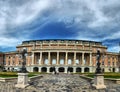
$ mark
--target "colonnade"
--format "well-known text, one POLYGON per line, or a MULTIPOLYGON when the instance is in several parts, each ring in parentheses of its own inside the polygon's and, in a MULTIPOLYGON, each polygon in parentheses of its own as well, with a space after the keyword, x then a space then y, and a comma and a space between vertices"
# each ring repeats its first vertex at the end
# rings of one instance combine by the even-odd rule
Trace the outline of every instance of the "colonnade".
POLYGON ((62 72, 66 73, 73 72, 71 73, 82 72, 80 73, 88 72, 92 72, 90 67, 63 67, 65 66, 57 67, 51 67, 53 66, 49 67, 51 66, 47 67, 43 66, 44 67, 39 67, 35 66, 37 67, 33 67, 33 71, 31 72, 45 72, 50 73, 56 71, 58 73, 62 72))
POLYGON ((84 66, 86 65, 91 66, 92 64, 92 53, 90 52, 85 53, 87 52, 74 52, 76 51, 72 52, 53 52, 49 51, 47 52, 32 52, 32 65, 46 65, 44 64, 49 65, 79 65, 84 66))

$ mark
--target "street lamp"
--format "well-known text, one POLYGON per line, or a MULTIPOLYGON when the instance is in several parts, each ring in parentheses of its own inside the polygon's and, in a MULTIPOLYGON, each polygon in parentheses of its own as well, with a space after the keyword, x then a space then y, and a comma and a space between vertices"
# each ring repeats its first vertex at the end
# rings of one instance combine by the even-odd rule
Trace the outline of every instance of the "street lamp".
POLYGON ((91 85, 97 89, 103 89, 107 87, 104 85, 104 74, 102 74, 101 67, 100 66, 100 62, 101 54, 99 50, 97 50, 97 66, 96 71, 94 77, 94 83, 95 84, 91 85))
POLYGON ((22 67, 20 71, 20 73, 27 73, 29 71, 27 71, 25 66, 26 64, 26 59, 27 49, 25 48, 22 49, 24 50, 19 53, 22 55, 23 62, 22 63, 22 67))
POLYGON ((96 72, 94 73, 98 74, 102 73, 100 65, 101 63, 100 64, 100 59, 101 55, 99 50, 97 50, 97 65, 96 72))
POLYGON ((14 86, 20 88, 24 88, 29 85, 28 82, 28 71, 27 71, 25 66, 26 64, 26 59, 27 49, 26 48, 22 48, 24 49, 20 52, 18 53, 21 54, 23 60, 22 65, 22 67, 19 73, 18 74, 18 80, 16 85, 14 86))

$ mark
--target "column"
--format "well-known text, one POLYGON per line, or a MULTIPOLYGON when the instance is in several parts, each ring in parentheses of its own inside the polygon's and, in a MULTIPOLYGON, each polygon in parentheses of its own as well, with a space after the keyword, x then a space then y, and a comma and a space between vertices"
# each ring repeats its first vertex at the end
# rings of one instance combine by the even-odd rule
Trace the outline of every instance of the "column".
POLYGON ((41 72, 41 67, 39 67, 39 72, 41 72))
POLYGON ((59 63, 59 52, 57 52, 57 66, 59 63))
POLYGON ((76 52, 74 52, 74 56, 73 65, 76 65, 76 52))
POLYGON ((84 67, 80 68, 83 70, 80 72, 84 73, 84 67))
POLYGON ((56 67, 56 71, 58 74, 59 70, 58 72, 58 67, 56 67))
POLYGON ((65 69, 64 73, 67 73, 67 67, 64 67, 65 69))
POLYGON ((66 52, 65 61, 65 65, 69 64, 68 63, 68 52, 66 52))
POLYGON ((76 67, 73 67, 73 73, 76 73, 76 67))
POLYGON ((32 52, 32 65, 34 65, 34 52, 32 52))
POLYGON ((51 60, 50 56, 50 52, 48 52, 48 65, 52 64, 51 63, 51 61, 50 58, 51 60))
POLYGON ((40 52, 40 58, 39 63, 41 66, 42 62, 42 52, 40 52))
POLYGON ((92 66, 92 53, 90 53, 90 60, 89 65, 92 66))
POLYGON ((49 71, 50 67, 47 67, 47 73, 51 73, 49 71))
POLYGON ((84 64, 84 51, 82 54, 82 67, 84 64))

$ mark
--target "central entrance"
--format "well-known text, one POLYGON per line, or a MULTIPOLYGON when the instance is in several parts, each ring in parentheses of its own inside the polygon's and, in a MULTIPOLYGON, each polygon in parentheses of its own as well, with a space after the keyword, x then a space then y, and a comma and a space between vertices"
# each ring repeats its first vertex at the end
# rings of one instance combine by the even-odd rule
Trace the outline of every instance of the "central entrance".
POLYGON ((60 72, 64 72, 65 71, 64 67, 61 67, 57 70, 60 72))

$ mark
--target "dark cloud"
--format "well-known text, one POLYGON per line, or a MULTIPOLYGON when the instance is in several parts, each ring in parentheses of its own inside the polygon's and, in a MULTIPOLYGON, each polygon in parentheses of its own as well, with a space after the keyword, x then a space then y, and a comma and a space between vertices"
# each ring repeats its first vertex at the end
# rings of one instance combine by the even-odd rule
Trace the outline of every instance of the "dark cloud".
POLYGON ((115 47, 116 46, 111 44, 116 44, 120 41, 119 39, 120 33, 119 29, 120 21, 119 23, 120 17, 120 11, 119 13, 120 5, 119 0, 92 0, 92 3, 91 0, 1 0, 0 3, 0 26, 0 31, 1 31, 0 35, 0 39, 2 39, 2 43, 4 44, 0 44, 0 46, 6 46, 6 47, 10 46, 10 47, 14 46, 21 41, 28 39, 32 39, 51 38, 73 38, 82 40, 90 40, 101 41, 108 46, 112 49, 109 49, 111 52, 114 46, 114 51, 118 51, 118 47, 115 47), (8 38, 12 41, 7 42, 7 38, 8 38), (10 45, 8 45, 4 43, 8 43, 10 45))

